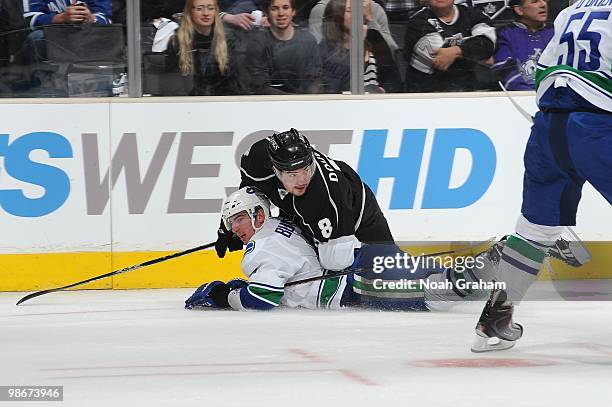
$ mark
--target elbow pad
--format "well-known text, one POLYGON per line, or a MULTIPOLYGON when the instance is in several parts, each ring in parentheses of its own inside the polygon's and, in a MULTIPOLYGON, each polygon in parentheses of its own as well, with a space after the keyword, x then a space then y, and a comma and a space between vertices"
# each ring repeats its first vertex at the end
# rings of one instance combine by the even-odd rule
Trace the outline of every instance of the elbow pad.
POLYGON ((342 270, 352 265, 354 261, 354 249, 359 248, 361 243, 356 239, 354 235, 344 236, 321 243, 318 246, 319 261, 324 269, 331 270, 342 270))

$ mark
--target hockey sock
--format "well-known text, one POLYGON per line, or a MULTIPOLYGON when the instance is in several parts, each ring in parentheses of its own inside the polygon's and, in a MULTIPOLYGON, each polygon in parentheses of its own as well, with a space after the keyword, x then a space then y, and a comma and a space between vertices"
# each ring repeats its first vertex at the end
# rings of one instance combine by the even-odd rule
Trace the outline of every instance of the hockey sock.
POLYGON ((532 223, 523 215, 519 215, 516 226, 516 233, 509 238, 502 252, 502 257, 499 263, 497 281, 505 282, 508 298, 517 303, 522 300, 527 290, 536 279, 547 252, 552 247, 563 231, 564 226, 549 226, 532 223))
POLYGON ((509 237, 503 250, 497 273, 497 280, 506 284, 506 291, 509 297, 514 303, 518 303, 524 296, 527 290, 536 279, 545 257, 545 253, 549 247, 543 244, 528 240, 519 235, 514 234, 509 237))

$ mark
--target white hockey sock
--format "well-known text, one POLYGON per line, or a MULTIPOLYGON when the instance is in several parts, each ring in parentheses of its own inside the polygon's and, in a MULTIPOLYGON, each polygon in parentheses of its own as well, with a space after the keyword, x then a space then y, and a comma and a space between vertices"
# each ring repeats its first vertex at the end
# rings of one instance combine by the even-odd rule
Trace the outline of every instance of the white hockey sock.
POLYGON ((499 264, 497 281, 506 282, 506 290, 508 297, 516 304, 521 301, 528 289, 536 279, 548 250, 560 236, 564 228, 563 226, 549 226, 532 223, 521 214, 517 221, 515 234, 509 237, 502 253, 502 257, 499 264))
POLYGON ((506 244, 502 252, 502 256, 498 267, 497 280, 506 284, 506 291, 510 299, 516 304, 521 301, 529 287, 536 279, 544 259, 547 246, 538 243, 532 242, 518 235, 511 235, 507 240, 506 244))

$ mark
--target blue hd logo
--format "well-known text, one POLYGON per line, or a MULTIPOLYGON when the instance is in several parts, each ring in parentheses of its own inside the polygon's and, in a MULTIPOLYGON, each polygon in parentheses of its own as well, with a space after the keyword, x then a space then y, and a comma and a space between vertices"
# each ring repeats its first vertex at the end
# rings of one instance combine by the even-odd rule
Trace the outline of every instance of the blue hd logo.
MULTIPOLYGON (((491 185, 496 167, 496 153, 494 145, 488 136, 479 130, 467 128, 448 128, 435 130, 426 178, 421 207, 425 209, 460 208, 468 206, 480 199, 491 185), (469 150, 472 160, 472 167, 467 179, 458 187, 450 188, 455 152, 459 149, 469 150)), ((394 178, 390 209, 410 209, 414 207, 414 202, 423 159, 427 129, 407 129, 403 131, 399 157, 384 157, 384 153, 388 130, 365 130, 360 155, 358 171, 364 182, 369 185, 376 195, 379 178, 394 178)))
MULTIPOLYGON (((68 175, 62 170, 56 167, 30 160, 30 154, 35 150, 45 150, 50 158, 73 158, 72 148, 68 140, 59 134, 50 132, 32 132, 19 137, 9 144, 9 135, 0 133, 0 157, 4 158, 4 172, 15 180, 40 186, 45 190, 40 197, 32 198, 25 195, 22 189, 12 188, 0 188, 0 207, 9 214, 22 217, 38 217, 46 215, 56 210, 63 205, 70 193, 70 181, 68 175)), ((0 179, 4 178, 1 172, 0 179)))

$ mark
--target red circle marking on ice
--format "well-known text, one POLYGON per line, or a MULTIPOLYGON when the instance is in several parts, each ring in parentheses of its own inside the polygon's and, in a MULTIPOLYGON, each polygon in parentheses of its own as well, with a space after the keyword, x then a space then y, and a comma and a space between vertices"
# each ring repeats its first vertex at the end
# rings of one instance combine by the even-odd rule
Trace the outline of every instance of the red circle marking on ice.
POLYGON ((555 363, 549 361, 522 359, 494 358, 481 358, 473 359, 442 359, 420 360, 409 362, 410 365, 418 367, 456 368, 494 368, 503 367, 514 368, 535 367, 551 365, 555 363))

